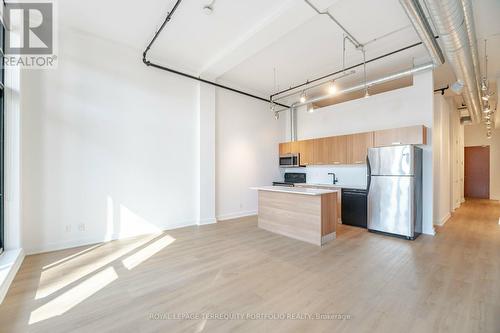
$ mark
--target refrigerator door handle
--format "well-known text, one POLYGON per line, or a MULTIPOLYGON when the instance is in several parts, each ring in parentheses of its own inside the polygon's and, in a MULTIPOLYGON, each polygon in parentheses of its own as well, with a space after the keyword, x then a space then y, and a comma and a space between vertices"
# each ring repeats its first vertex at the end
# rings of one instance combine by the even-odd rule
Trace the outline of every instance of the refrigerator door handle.
POLYGON ((368 194, 370 190, 371 180, 371 167, 369 158, 368 155, 366 159, 367 163, 367 192, 368 194))

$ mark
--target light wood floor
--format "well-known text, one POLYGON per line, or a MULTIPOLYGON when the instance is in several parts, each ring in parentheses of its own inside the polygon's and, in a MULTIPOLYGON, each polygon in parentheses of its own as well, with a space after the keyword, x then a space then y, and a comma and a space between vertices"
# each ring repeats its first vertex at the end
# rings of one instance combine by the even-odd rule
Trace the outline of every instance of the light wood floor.
POLYGON ((153 239, 145 237, 27 257, 0 309, 0 332, 302 332, 500 332, 500 203, 486 201, 471 201, 466 203, 438 233, 436 237, 422 236, 413 242, 369 233, 361 229, 339 226, 337 239, 322 248, 269 233, 256 227, 256 218, 248 218, 197 228, 193 227, 168 232, 153 239), (351 315, 349 320, 152 320, 150 315, 184 313, 244 314, 327 313, 351 315))

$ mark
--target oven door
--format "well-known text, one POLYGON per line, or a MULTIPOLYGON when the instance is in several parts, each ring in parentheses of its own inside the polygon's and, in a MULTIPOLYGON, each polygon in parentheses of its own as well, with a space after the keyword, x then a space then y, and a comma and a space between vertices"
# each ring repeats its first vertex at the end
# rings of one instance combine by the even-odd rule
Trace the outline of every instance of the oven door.
POLYGON ((279 161, 279 166, 282 168, 286 168, 297 167, 301 166, 299 164, 299 155, 297 154, 291 154, 287 155, 284 155, 280 156, 279 161))

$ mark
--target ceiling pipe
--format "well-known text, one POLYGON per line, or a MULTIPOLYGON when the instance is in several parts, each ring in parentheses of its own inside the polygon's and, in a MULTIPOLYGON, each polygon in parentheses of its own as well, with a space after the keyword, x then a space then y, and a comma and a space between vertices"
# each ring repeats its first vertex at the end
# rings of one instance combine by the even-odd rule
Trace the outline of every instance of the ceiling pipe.
POLYGON ((315 10, 317 14, 322 15, 327 15, 335 24, 341 28, 346 35, 348 39, 357 49, 359 49, 363 48, 363 45, 345 28, 328 10, 324 11, 321 11, 308 0, 304 0, 311 8, 315 10))
MULTIPOLYGON (((165 28, 172 18, 174 14, 180 5, 183 0, 177 0, 158 30, 156 32, 144 51, 142 57, 142 61, 146 66, 155 68, 178 75, 187 78, 220 88, 230 91, 252 98, 284 107, 288 107, 287 105, 279 103, 273 103, 272 99, 268 99, 228 86, 220 84, 216 82, 204 79, 169 67, 151 62, 148 58, 148 54, 154 44, 159 36, 165 28)), ((211 1, 210 7, 214 5, 215 1, 211 1)))
MULTIPOLYGON (((428 63, 422 65, 405 70, 376 79, 359 84, 349 88, 343 89, 338 91, 335 95, 338 95, 350 93, 363 90, 367 87, 369 87, 384 83, 402 78, 416 74, 425 71, 434 69, 435 65, 432 63, 428 63)), ((296 108, 313 103, 321 102, 322 101, 334 97, 330 94, 326 94, 301 102, 300 101, 293 104, 293 107, 296 108)), ((290 108, 284 108, 275 112, 281 112, 288 111, 290 108)))
POLYGON ((471 119, 474 124, 480 123, 482 119, 482 104, 479 83, 479 77, 474 64, 474 58, 478 59, 477 52, 477 45, 472 45, 475 41, 475 36, 472 16, 472 8, 470 4, 470 0, 425 0, 430 13, 436 26, 437 32, 441 39, 444 47, 444 51, 458 80, 464 83, 463 96, 469 109, 471 119))
POLYGON ((418 0, 400 0, 400 3, 405 11, 413 26, 418 35, 425 46, 434 64, 437 66, 444 64, 445 60, 444 54, 436 40, 433 31, 418 0))

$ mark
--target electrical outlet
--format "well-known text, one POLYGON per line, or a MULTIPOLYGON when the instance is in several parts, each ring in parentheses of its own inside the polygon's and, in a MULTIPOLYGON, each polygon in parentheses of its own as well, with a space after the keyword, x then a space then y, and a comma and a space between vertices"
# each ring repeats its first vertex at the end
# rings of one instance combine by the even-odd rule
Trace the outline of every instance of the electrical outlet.
POLYGON ((78 225, 78 230, 82 232, 84 232, 86 229, 86 225, 83 223, 78 225))
POLYGON ((66 225, 65 227, 65 231, 68 233, 71 232, 71 225, 66 225))

